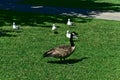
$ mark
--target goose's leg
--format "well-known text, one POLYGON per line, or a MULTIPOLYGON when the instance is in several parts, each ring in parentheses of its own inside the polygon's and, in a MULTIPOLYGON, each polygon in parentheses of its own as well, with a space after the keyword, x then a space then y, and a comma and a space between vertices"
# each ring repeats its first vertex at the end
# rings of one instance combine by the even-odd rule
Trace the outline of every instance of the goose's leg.
POLYGON ((62 59, 65 61, 65 58, 62 59))
POLYGON ((62 62, 62 58, 60 58, 61 63, 62 62))
POLYGON ((63 60, 64 58, 64 62, 68 64, 68 62, 64 57, 63 60))

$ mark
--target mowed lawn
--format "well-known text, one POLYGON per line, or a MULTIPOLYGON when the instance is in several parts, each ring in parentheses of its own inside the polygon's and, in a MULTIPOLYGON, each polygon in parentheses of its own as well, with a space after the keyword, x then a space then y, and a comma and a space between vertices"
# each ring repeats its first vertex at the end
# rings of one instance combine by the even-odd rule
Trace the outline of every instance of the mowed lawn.
POLYGON ((120 22, 114 21, 100 20, 85 18, 80 18, 64 16, 48 15, 35 14, 31 13, 27 13, 7 12, 1 11, 0 28, 0 80, 119 80, 120 78, 120 45, 120 22), (65 44, 69 44, 69 40, 65 36, 66 30, 75 31, 79 34, 79 39, 75 41, 76 46, 76 50, 75 51, 71 56, 66 59, 68 63, 64 62, 60 63, 59 59, 53 58, 43 58, 42 55, 49 49, 59 45, 65 44), (12 28, 12 22, 15 21, 17 25, 21 25, 21 29, 17 31, 13 31, 12 28), (54 22, 58 28, 58 34, 54 34, 51 30, 51 26, 54 22), (69 28, 66 24, 68 18, 69 18, 75 23, 74 27, 69 28))
POLYGON ((65 1, 57 0, 24 0, 18 3, 26 4, 29 4, 43 6, 50 6, 61 7, 76 8, 90 9, 103 10, 109 10, 116 11, 120 11, 120 0, 63 0, 65 1))

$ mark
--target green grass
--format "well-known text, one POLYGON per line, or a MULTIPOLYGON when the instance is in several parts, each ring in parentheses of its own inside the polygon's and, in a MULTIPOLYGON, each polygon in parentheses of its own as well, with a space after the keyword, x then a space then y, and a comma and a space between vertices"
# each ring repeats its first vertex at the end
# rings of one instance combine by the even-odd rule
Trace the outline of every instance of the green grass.
POLYGON ((31 0, 24 0, 21 2, 19 3, 30 4, 37 5, 46 6, 65 7, 73 8, 77 8, 92 9, 103 10, 107 10, 120 11, 120 0, 74 0, 76 1, 72 0, 63 0, 65 1, 57 0, 33 0, 35 1, 31 0))
POLYGON ((19 13, 13 14, 13 12, 7 12, 1 11, 1 20, 0 29, 4 34, 5 35, 0 35, 0 80, 119 80, 120 78, 120 62, 119 64, 120 58, 120 31, 119 22, 113 21, 100 20, 83 18, 69 17, 76 25, 72 28, 68 28, 68 26, 66 26, 66 23, 68 16, 46 15, 37 14, 29 13, 19 13), (68 29, 72 31, 76 31, 79 35, 79 40, 75 42, 76 46, 76 49, 74 53, 68 58, 67 59, 70 64, 62 64, 58 63, 59 59, 51 58, 42 58, 43 53, 49 49, 62 44, 69 44, 69 40, 65 37, 65 33, 68 29), (16 23, 21 25, 21 30, 18 32, 14 32, 12 29, 12 21, 16 21, 16 23), (55 24, 60 27, 58 28, 59 34, 56 35, 51 32, 51 26, 54 22, 55 24), (52 61, 51 63, 47 63, 48 61, 52 61))

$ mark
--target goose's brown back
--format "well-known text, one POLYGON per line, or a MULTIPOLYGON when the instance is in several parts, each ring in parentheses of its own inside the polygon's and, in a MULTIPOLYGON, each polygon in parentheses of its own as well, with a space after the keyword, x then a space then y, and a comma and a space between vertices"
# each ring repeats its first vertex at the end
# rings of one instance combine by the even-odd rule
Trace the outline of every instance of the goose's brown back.
POLYGON ((51 56, 52 57, 61 58, 65 58, 71 55, 75 48, 75 47, 76 46, 72 47, 68 45, 62 45, 64 46, 59 46, 48 51, 43 55, 46 55, 46 57, 51 56))

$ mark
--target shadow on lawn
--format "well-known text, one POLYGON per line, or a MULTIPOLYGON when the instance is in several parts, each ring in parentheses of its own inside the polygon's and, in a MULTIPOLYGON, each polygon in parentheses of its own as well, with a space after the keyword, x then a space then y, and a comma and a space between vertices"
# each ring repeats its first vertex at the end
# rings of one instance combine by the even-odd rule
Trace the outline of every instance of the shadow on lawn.
POLYGON ((1 31, 0 32, 0 37, 16 37, 18 35, 9 34, 5 32, 1 31))
POLYGON ((13 34, 10 33, 20 33, 22 31, 20 30, 0 30, 0 37, 17 37, 17 35, 13 34))
POLYGON ((12 25, 13 20, 15 22, 16 22, 17 25, 26 26, 30 26, 35 27, 33 26, 38 27, 52 27, 50 26, 54 23, 61 23, 65 24, 67 23, 67 19, 69 18, 74 22, 78 22, 83 23, 91 21, 93 19, 85 18, 77 18, 80 20, 78 21, 77 21, 74 19, 78 17, 66 16, 54 15, 46 15, 34 13, 22 12, 8 11, 0 11, 0 16, 1 14, 0 21, 0 26, 7 26, 5 25, 9 26, 12 25), (51 25, 46 24, 46 23, 50 23, 51 25))
POLYGON ((74 64, 82 61, 86 59, 88 59, 88 57, 84 57, 80 59, 70 59, 63 61, 58 60, 60 61, 49 61, 46 63, 57 64, 74 64))
POLYGON ((112 11, 110 10, 115 11, 120 11, 120 4, 115 3, 111 3, 107 1, 103 0, 104 1, 96 0, 74 0, 76 1, 70 0, 64 0, 64 2, 60 0, 51 0, 53 1, 49 0, 33 0, 35 1, 31 0, 23 0, 19 3, 25 4, 23 3, 28 4, 38 5, 47 6, 54 6, 57 7, 55 6, 60 7, 77 8, 86 9, 98 10, 102 10, 106 11, 104 10, 109 11, 109 10, 112 11))
MULTIPOLYGON (((32 2, 38 2, 36 3, 32 3, 35 4, 42 4, 40 5, 44 4, 49 6, 50 3, 52 7, 52 5, 55 6, 65 7, 69 6, 67 7, 80 8, 84 8, 80 11, 81 10, 67 9, 63 10, 62 8, 59 8, 58 12, 60 13, 58 14, 64 14, 62 13, 70 14, 68 13, 75 15, 75 16, 55 15, 47 15, 47 14, 45 15, 38 13, 33 10, 33 12, 19 12, 3 10, 0 11, 0 26, 11 25, 14 20, 17 23, 15 24, 29 26, 35 27, 33 26, 40 27, 50 27, 52 26, 45 24, 47 23, 51 23, 49 24, 56 23, 61 23, 66 24, 68 18, 70 18, 73 22, 84 23, 92 21, 92 19, 93 16, 90 15, 98 15, 102 12, 101 11, 107 11, 106 12, 110 11, 114 12, 115 11, 120 11, 120 4, 116 4, 105 2, 99 2, 96 0, 77 0, 75 1, 65 0, 63 4, 64 4, 64 5, 60 6, 62 4, 58 4, 54 5, 55 3, 55 2, 57 3, 62 1, 60 0, 56 0, 58 1, 52 0, 54 1, 49 0, 43 1, 39 0, 35 1, 31 0, 32 1, 26 0, 26 1, 24 0, 24 1, 29 3, 32 2), (84 18, 78 17, 80 18, 76 17, 80 14, 85 15, 92 18, 82 17, 84 18), (66 4, 68 5, 64 6, 65 4, 66 4), (86 9, 88 10, 83 10, 86 9), (102 10, 100 11, 97 10, 102 10), (68 3, 69 1, 69 5, 68 3), (53 2, 54 4, 52 4, 53 2), (74 6, 71 6, 72 5, 74 6), (78 19, 75 19, 76 18, 78 19)), ((32 9, 32 5, 29 9, 32 9)), ((14 6, 15 8, 15 5, 11 5, 14 6)), ((44 5, 43 6, 42 8, 44 8, 44 5)), ((36 10, 39 11, 39 10, 40 9, 36 10)), ((1 4, 2 6, 2 3, 1 4)))

